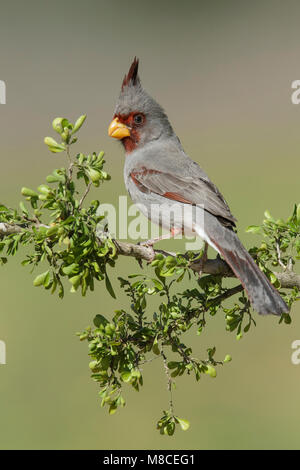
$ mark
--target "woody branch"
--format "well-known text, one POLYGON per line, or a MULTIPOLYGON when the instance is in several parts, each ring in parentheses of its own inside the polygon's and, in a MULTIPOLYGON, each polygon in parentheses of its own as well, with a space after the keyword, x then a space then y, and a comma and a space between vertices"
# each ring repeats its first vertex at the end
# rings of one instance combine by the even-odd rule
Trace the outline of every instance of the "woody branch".
MULTIPOLYGON (((152 261, 153 257, 153 253, 160 253, 166 256, 175 256, 175 253, 169 252, 162 250, 153 250, 152 247, 114 240, 118 255, 131 257, 148 262, 152 261)), ((214 259, 207 259, 203 265, 199 260, 190 264, 190 268, 195 272, 200 272, 201 269, 203 274, 219 275, 223 277, 235 277, 235 275, 225 261, 218 257, 214 259)), ((296 287, 300 289, 300 275, 288 269, 283 272, 274 272, 281 285, 282 288, 292 288, 296 287)), ((0 223, 0 238, 11 235, 11 234, 20 233, 24 230, 21 226, 7 223, 0 223)), ((101 244, 101 239, 98 240, 101 244)))

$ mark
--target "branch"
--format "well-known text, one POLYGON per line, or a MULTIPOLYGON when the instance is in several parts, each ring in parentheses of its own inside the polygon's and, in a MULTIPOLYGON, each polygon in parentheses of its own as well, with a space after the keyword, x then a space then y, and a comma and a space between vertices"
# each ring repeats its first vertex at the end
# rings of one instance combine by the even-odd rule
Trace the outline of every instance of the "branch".
POLYGON ((6 223, 0 223, 0 237, 6 236, 8 235, 22 232, 23 228, 17 225, 13 225, 6 223))
MULTIPOLYGON (((118 255, 128 256, 133 257, 140 261, 144 260, 150 263, 153 259, 153 255, 160 253, 166 256, 176 256, 175 253, 162 250, 153 250, 152 246, 141 245, 113 240, 117 250, 118 255)), ((201 259, 195 262, 190 264, 190 267, 193 271, 198 272, 202 271, 203 273, 213 275, 219 275, 223 277, 235 277, 235 275, 230 268, 227 263, 218 256, 216 259, 208 259, 201 267, 201 259)), ((292 288, 296 287, 300 290, 300 275, 289 270, 282 272, 274 272, 281 285, 282 288, 292 288)), ((21 226, 5 223, 0 223, 0 238, 6 236, 16 233, 20 233, 24 230, 21 226)), ((101 243, 101 238, 98 239, 101 243)))
MULTIPOLYGON (((219 257, 215 259, 209 259, 205 262, 203 268, 201 265, 201 259, 189 265, 191 269, 196 272, 200 272, 201 268, 203 273, 213 275, 220 275, 223 277, 236 277, 228 264, 219 257)), ((124 242, 114 240, 118 254, 128 256, 134 257, 139 260, 144 260, 148 262, 151 262, 153 258, 153 251, 152 247, 124 242)), ((284 272, 274 272, 281 285, 282 288, 291 288, 296 287, 300 290, 300 275, 291 271, 286 271, 284 272)), ((154 254, 161 253, 165 256, 175 256, 175 253, 169 252, 162 250, 154 250, 154 254)))

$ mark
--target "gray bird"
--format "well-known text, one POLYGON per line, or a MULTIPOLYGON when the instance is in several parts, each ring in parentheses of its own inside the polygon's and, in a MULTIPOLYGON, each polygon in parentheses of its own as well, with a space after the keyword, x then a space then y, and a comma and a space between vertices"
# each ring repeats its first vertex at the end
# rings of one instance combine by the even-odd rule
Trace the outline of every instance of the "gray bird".
POLYGON ((172 236, 183 232, 187 235, 196 234, 217 251, 224 259, 241 282, 248 295, 253 308, 260 314, 271 314, 280 315, 288 312, 288 307, 279 294, 256 264, 238 238, 234 229, 236 220, 231 213, 227 203, 220 192, 197 163, 190 159, 183 149, 179 140, 174 131, 164 110, 142 87, 138 74, 139 61, 135 58, 127 75, 125 75, 113 118, 108 131, 109 135, 121 141, 124 147, 126 156, 124 171, 125 184, 132 200, 151 221, 170 230, 172 236))

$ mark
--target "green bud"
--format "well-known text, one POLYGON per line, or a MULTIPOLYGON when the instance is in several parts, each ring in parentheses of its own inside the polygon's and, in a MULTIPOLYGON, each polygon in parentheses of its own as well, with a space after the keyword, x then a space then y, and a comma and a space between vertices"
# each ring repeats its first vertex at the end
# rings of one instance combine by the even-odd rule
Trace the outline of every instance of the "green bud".
POLYGON ((51 188, 48 186, 44 184, 41 185, 37 188, 39 192, 40 192, 46 195, 51 191, 51 188))
POLYGON ((72 131, 72 134, 76 133, 82 126, 87 116, 85 115, 83 115, 79 117, 75 123, 74 127, 72 131))
POLYGON ((226 355, 223 362, 225 363, 230 362, 232 361, 232 357, 230 355, 226 355))
POLYGON ((65 146, 57 143, 54 139, 50 137, 46 137, 44 140, 44 142, 49 148, 49 150, 53 153, 57 153, 61 152, 65 150, 65 146))
POLYGON ((23 187, 21 191, 21 193, 23 196, 30 197, 38 198, 38 194, 34 191, 28 188, 24 187, 23 187))
POLYGON ((93 183, 97 183, 100 179, 101 178, 101 174, 98 171, 91 168, 90 167, 87 171, 88 176, 89 176, 93 183))
POLYGON ((189 429, 190 425, 189 421, 187 420, 176 417, 176 420, 179 424, 182 430, 185 431, 189 429))
POLYGON ((70 134, 69 135, 69 130, 68 128, 64 128, 64 130, 61 135, 63 141, 68 142, 70 134))
POLYGON ((98 367, 98 362, 96 361, 91 361, 89 364, 89 368, 93 371, 97 369, 99 366, 98 367))
POLYGON ((84 161, 84 157, 85 158, 84 154, 80 153, 77 157, 79 165, 82 165, 84 161))
POLYGON ((207 370, 205 372, 206 374, 212 376, 210 377, 215 378, 217 374, 215 368, 210 365, 207 365, 207 370))
POLYGON ((105 333, 108 335, 112 335, 115 330, 115 325, 111 323, 107 323, 109 324, 106 324, 105 329, 105 333))
POLYGON ((60 117, 53 119, 52 125, 53 129, 60 134, 61 134, 63 129, 62 124, 63 118, 58 118, 60 117))

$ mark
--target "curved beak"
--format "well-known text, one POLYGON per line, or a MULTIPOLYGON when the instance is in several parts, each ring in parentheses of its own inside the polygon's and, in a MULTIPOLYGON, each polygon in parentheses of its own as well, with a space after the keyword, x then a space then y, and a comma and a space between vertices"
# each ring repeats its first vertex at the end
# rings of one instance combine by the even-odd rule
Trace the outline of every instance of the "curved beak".
POLYGON ((108 130, 108 134, 109 136, 120 140, 126 137, 130 136, 130 129, 124 124, 120 122, 118 118, 115 118, 110 124, 108 130))

